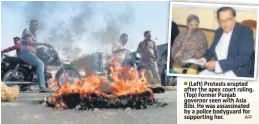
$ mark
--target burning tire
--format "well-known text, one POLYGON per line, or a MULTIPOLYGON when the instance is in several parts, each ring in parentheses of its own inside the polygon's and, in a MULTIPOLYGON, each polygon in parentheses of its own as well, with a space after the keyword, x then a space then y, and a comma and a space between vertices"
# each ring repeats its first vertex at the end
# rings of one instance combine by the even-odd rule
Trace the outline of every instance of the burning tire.
MULTIPOLYGON (((125 95, 117 97, 112 98, 112 99, 102 96, 95 94, 90 94, 84 97, 85 98, 80 98, 80 95, 78 94, 65 94, 59 97, 58 100, 62 100, 62 103, 65 105, 62 107, 66 106, 65 109, 74 109, 76 108, 80 110, 84 110, 98 108, 105 109, 113 108, 117 109, 120 108, 124 109, 128 108, 137 109, 144 109, 148 107, 156 104, 157 102, 152 95, 148 92, 144 92, 140 94, 125 95)), ((58 104, 52 103, 54 102, 50 99, 52 98, 45 98, 50 100, 46 100, 47 105, 51 107, 54 107, 58 104)))
MULTIPOLYGON (((71 83, 64 83, 68 80, 63 80, 62 84, 61 80, 57 80, 57 83, 60 87, 58 91, 53 94, 49 97, 44 98, 43 103, 49 107, 54 107, 58 109, 60 108, 67 109, 79 109, 81 110, 97 108, 123 108, 144 109, 150 106, 157 105, 157 102, 154 96, 154 90, 148 87, 148 83, 145 73, 147 68, 143 68, 139 70, 138 69, 125 66, 121 67, 119 63, 114 62, 110 68, 110 76, 113 80, 111 83, 106 76, 94 75, 96 74, 87 76, 84 80, 74 81, 71 83)), ((56 77, 59 79, 64 79, 64 69, 60 69, 57 73, 56 77)), ((72 76, 69 74, 79 75, 75 70, 66 69, 68 76, 72 76)))
POLYGON ((56 77, 58 86, 61 87, 66 81, 65 75, 64 71, 65 70, 69 79, 69 82, 72 83, 73 83, 75 79, 79 79, 81 78, 79 73, 75 70, 71 68, 64 69, 64 70, 62 68, 58 70, 55 77, 56 77))

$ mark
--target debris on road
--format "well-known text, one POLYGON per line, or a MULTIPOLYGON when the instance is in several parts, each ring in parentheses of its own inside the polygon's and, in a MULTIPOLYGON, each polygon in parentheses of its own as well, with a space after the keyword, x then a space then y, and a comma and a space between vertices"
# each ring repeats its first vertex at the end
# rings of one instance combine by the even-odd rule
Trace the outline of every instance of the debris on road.
POLYGON ((2 82, 1 85, 1 102, 11 102, 16 101, 18 96, 19 96, 19 90, 20 92, 19 86, 15 86, 9 87, 5 84, 2 82))
POLYGON ((110 98, 95 94, 91 94, 84 97, 85 98, 80 98, 80 95, 75 93, 73 94, 65 94, 61 96, 55 100, 51 97, 46 97, 45 96, 44 101, 49 107, 53 107, 57 109, 62 108, 69 109, 73 109, 77 108, 80 110, 90 109, 99 108, 120 108, 127 109, 125 108, 141 109, 148 108, 146 107, 154 105, 157 103, 154 98, 152 94, 149 92, 143 92, 145 93, 137 94, 131 94, 110 98), (56 100, 62 100, 62 102, 57 102, 56 100))

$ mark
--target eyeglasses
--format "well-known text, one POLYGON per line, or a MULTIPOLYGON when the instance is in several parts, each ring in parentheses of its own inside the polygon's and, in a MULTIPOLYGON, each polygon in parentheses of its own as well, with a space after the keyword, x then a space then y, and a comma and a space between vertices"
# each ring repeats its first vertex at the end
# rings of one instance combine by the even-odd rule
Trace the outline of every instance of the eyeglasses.
POLYGON ((229 18, 225 20, 220 20, 219 18, 219 21, 221 24, 226 23, 228 23, 232 21, 233 19, 233 17, 229 18))

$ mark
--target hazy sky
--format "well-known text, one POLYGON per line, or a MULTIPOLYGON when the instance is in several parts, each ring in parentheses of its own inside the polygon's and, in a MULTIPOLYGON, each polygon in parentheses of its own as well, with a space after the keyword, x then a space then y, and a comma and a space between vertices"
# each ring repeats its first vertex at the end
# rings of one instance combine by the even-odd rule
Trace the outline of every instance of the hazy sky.
MULTIPOLYGON (((127 46, 130 50, 135 51, 139 42, 143 39, 143 32, 146 30, 151 30, 153 39, 157 38, 157 44, 162 44, 167 43, 168 35, 169 8, 169 2, 163 1, 161 2, 91 2, 95 5, 93 15, 91 18, 91 21, 86 26, 87 32, 85 32, 84 36, 87 37, 91 35, 91 30, 99 30, 103 28, 105 24, 104 19, 108 12, 113 13, 119 13, 122 11, 132 16, 134 19, 124 26, 120 28, 121 33, 126 32, 129 36, 129 41, 127 46)), ((26 7, 27 2, 2 2, 1 39, 1 47, 2 49, 7 47, 13 45, 12 38, 15 36, 21 36, 23 29, 29 26, 28 21, 28 16, 26 19, 26 14, 39 10, 36 6, 33 10, 28 10, 26 7)), ((38 35, 38 40, 43 41, 47 34, 47 30, 51 30, 51 27, 56 25, 56 22, 69 20, 74 14, 75 9, 78 13, 78 8, 83 2, 57 2, 55 3, 47 2, 47 7, 40 11, 48 11, 46 16, 47 18, 43 21, 48 29, 44 29, 44 31, 39 30, 38 35)), ((96 43, 90 42, 91 38, 86 38, 75 43, 83 50, 84 48, 83 53, 101 52, 105 52, 105 50, 110 50, 110 48, 106 48, 102 43, 96 43)), ((39 12, 37 16, 41 16, 39 12)))

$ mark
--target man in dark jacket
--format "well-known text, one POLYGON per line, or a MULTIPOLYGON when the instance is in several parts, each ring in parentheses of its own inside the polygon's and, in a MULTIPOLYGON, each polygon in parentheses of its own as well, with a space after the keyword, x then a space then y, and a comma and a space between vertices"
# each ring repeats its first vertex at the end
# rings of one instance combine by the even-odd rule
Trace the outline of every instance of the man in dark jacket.
POLYGON ((241 24, 236 22, 236 12, 234 8, 228 7, 223 7, 217 10, 217 15, 218 21, 220 25, 220 28, 216 30, 214 40, 211 46, 207 51, 203 57, 203 58, 199 59, 200 63, 205 63, 206 70, 200 73, 200 75, 216 75, 232 77, 249 77, 249 74, 252 67, 252 62, 251 57, 253 54, 254 46, 253 31, 249 28, 241 24), (214 60, 210 59, 214 58, 214 60))

